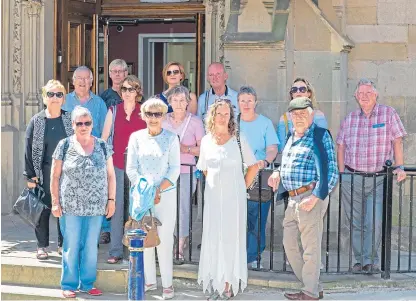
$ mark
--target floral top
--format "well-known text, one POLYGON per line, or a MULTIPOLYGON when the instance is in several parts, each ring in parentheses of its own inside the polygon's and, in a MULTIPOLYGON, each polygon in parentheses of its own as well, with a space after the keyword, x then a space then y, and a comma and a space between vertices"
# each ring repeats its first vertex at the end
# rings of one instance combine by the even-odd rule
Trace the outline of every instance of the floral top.
POLYGON ((59 142, 53 155, 54 159, 63 161, 62 170, 60 181, 59 198, 63 213, 67 215, 82 216, 94 216, 105 215, 106 206, 108 197, 108 190, 107 169, 106 162, 112 156, 113 152, 106 142, 99 138, 94 137, 94 147, 93 152, 89 155, 82 155, 79 151, 80 145, 74 141, 74 135, 59 142))

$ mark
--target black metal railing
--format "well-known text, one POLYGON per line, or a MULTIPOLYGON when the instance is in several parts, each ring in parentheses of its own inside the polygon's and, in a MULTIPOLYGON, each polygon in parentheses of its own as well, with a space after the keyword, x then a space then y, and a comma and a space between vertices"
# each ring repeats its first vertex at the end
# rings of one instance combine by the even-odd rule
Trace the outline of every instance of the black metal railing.
MULTIPOLYGON (((385 279, 390 279, 390 272, 416 272, 416 259, 413 250, 414 234, 413 227, 414 223, 413 204, 413 185, 416 168, 405 167, 405 171, 409 173, 406 182, 396 185, 395 180, 394 169, 391 165, 385 167, 384 171, 377 173, 341 173, 338 188, 330 194, 327 212, 324 218, 324 232, 322 242, 322 253, 321 272, 331 274, 366 273, 380 273, 378 270, 373 270, 373 266, 367 270, 354 270, 354 264, 359 263, 364 267, 363 249, 366 231, 371 231, 371 263, 378 264, 374 254, 378 254, 377 238, 374 232, 380 221, 376 218, 380 205, 375 200, 379 197, 378 193, 382 190, 381 242, 380 246, 381 256, 379 261, 381 272, 381 276, 385 279), (355 185, 360 185, 361 191, 361 212, 368 210, 366 200, 370 197, 365 192, 368 183, 372 183, 371 195, 374 200, 370 209, 372 213, 371 229, 365 229, 364 214, 361 214, 360 242, 361 254, 358 259, 354 252, 354 205, 355 185), (350 194, 352 199, 345 202, 342 191, 348 183, 347 177, 351 177, 350 194), (349 214, 350 218, 347 217, 345 206, 350 202, 349 214), (382 189, 373 189, 382 181, 382 189), (408 208, 405 219, 404 208, 408 208), (404 189, 405 184, 408 189, 404 189), (392 238, 394 243, 392 248, 392 238)), ((198 264, 202 234, 205 178, 201 177, 195 191, 193 190, 195 165, 183 164, 190 168, 189 187, 189 235, 184 259, 180 258, 178 245, 179 239, 181 193, 181 184, 179 178, 177 185, 177 205, 175 234, 174 264, 198 264)), ((287 199, 277 202, 272 200, 268 216, 266 242, 266 249, 261 253, 260 244, 262 211, 260 201, 259 208, 257 242, 257 267, 253 270, 280 272, 291 272, 290 265, 287 260, 283 245, 283 231, 282 222, 287 205, 287 199)), ((125 186, 125 221, 128 217, 129 182, 126 175, 125 186)), ((125 256, 129 253, 125 249, 125 256)))

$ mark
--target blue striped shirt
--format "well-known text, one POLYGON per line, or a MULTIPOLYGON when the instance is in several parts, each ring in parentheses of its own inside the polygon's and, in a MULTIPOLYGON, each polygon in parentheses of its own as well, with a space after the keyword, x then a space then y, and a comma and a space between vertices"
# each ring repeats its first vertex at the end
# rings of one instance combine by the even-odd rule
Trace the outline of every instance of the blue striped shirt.
POLYGON ((290 191, 315 182, 316 186, 312 193, 323 200, 327 195, 324 191, 331 191, 337 183, 339 175, 336 159, 333 141, 329 133, 325 132, 323 139, 323 145, 326 152, 328 169, 328 179, 320 179, 318 169, 323 165, 318 162, 324 158, 326 154, 320 154, 314 146, 314 132, 316 125, 312 124, 309 129, 305 132, 304 136, 296 140, 294 135, 290 136, 283 151, 282 163, 280 169, 280 173, 282 184, 286 190, 290 191), (326 182, 328 186, 328 190, 320 188, 326 182))

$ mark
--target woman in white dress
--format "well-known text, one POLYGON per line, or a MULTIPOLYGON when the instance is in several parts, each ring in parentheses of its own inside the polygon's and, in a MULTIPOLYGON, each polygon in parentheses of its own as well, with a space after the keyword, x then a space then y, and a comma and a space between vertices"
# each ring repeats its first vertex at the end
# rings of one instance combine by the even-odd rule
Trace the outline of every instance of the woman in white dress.
POLYGON ((236 125, 234 113, 229 99, 219 99, 210 107, 206 121, 206 129, 208 133, 201 141, 200 154, 197 166, 199 170, 203 171, 206 177, 204 213, 203 220, 202 246, 199 266, 198 283, 203 282, 203 290, 213 291, 208 300, 229 299, 238 293, 240 287, 242 292, 247 285, 246 225, 247 219, 247 202, 246 189, 254 179, 258 170, 255 157, 245 138, 241 135, 241 151, 236 136, 236 125), (243 162, 248 167, 245 178, 243 172, 243 162))
MULTIPOLYGON (((172 299, 174 296, 174 290, 172 285, 173 269, 173 258, 174 228, 176 220, 176 183, 180 173, 180 150, 179 141, 177 135, 162 128, 162 121, 167 113, 168 107, 161 99, 151 98, 141 105, 141 115, 147 124, 147 128, 142 130, 137 131, 130 135, 128 147, 126 166, 126 172, 131 182, 135 184, 140 176, 143 176, 157 187, 154 202, 154 215, 163 224, 157 228, 159 237, 161 241, 157 248, 159 266, 162 282, 164 299, 172 299)), ((144 263, 145 291, 153 290, 157 290, 156 271, 155 252, 154 248, 146 248, 144 251, 144 263)))

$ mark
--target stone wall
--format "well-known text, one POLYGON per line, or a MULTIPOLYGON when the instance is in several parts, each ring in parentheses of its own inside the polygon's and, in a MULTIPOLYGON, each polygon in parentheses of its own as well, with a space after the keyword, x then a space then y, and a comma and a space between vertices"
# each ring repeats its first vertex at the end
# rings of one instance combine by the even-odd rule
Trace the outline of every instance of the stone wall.
POLYGON ((416 2, 412 0, 346 0, 346 8, 347 20, 346 31, 348 35, 355 43, 355 47, 349 55, 348 72, 348 113, 356 107, 356 103, 353 97, 355 86, 360 77, 367 77, 373 80, 376 84, 380 95, 379 99, 380 103, 393 106, 398 112, 409 135, 405 138, 405 164, 416 164, 416 158, 413 154, 416 150, 416 32, 416 2))

